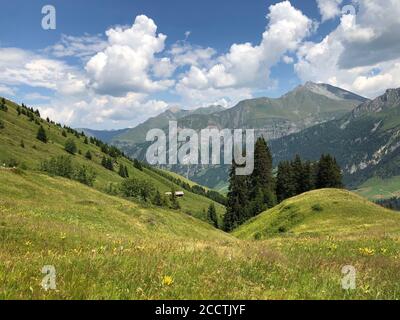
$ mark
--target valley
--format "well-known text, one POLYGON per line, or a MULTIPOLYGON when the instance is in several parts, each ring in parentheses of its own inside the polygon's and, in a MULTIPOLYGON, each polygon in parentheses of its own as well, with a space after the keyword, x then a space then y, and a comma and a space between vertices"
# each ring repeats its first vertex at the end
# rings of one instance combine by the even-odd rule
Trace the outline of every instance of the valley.
POLYGON ((150 181, 162 192, 181 189, 172 178, 194 186, 193 182, 179 176, 143 167, 141 171, 127 158, 120 156, 113 158, 115 170, 111 172, 100 164, 104 154, 101 148, 91 142, 85 143, 84 136, 67 133, 67 138, 63 134, 64 128, 35 116, 33 121, 23 114, 18 115, 18 106, 7 100, 8 112, 0 111, 1 120, 5 126, 0 131, 0 160, 7 166, 0 168, 0 299, 268 299, 400 299, 400 277, 398 272, 400 257, 400 215, 376 205, 349 191, 334 189, 315 190, 286 200, 277 206, 266 211, 229 233, 214 228, 207 220, 205 212, 212 202, 216 208, 220 220, 225 213, 224 206, 201 195, 185 191, 185 197, 179 200, 182 209, 172 209, 107 192, 110 181, 116 186, 124 180, 115 169, 122 164, 127 167, 130 176, 150 181), (40 163, 47 158, 67 154, 63 145, 68 138, 75 141, 78 151, 73 157, 74 163, 86 165, 96 171, 97 175, 93 187, 69 179, 47 174, 40 169, 40 163), (356 290, 344 290, 341 285, 343 266, 352 265, 357 270, 356 290), (44 265, 54 266, 56 273, 56 290, 44 290, 41 284, 43 277, 41 270, 44 265), (40 124, 44 127, 49 141, 45 144, 35 137, 40 124), (83 155, 90 150, 93 157, 90 161, 83 155))

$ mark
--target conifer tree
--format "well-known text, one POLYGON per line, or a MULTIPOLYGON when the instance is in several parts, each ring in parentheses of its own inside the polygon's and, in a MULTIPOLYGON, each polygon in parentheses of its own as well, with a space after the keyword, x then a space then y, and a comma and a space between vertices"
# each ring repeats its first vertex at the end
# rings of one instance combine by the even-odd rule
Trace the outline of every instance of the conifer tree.
POLYGON ((264 138, 260 137, 256 142, 254 152, 254 170, 249 179, 251 191, 250 192, 250 202, 258 202, 250 204, 252 209, 250 213, 253 216, 257 215, 267 208, 271 208, 276 204, 275 183, 272 172, 272 156, 269 148, 264 138))
POLYGON ((284 161, 279 163, 278 167, 276 187, 276 192, 278 201, 281 202, 286 199, 292 197, 296 195, 296 185, 293 173, 293 168, 290 162, 284 161))
POLYGON ((207 214, 208 220, 212 223, 215 228, 218 228, 218 220, 216 211, 215 206, 212 202, 209 206, 207 214))
POLYGON ((323 154, 320 159, 317 169, 317 177, 316 186, 318 189, 327 188, 341 188, 343 187, 341 170, 335 158, 328 154, 326 155, 323 154))
POLYGON ((43 126, 40 126, 38 130, 36 138, 41 141, 45 143, 49 142, 48 141, 48 140, 45 129, 44 130, 43 126))
POLYGON ((249 212, 249 193, 248 195, 249 187, 249 181, 248 177, 244 176, 240 176, 236 175, 237 164, 233 161, 230 172, 229 181, 229 191, 227 196, 227 200, 226 213, 224 217, 223 226, 224 231, 230 231, 232 230, 244 222, 250 217, 249 212))

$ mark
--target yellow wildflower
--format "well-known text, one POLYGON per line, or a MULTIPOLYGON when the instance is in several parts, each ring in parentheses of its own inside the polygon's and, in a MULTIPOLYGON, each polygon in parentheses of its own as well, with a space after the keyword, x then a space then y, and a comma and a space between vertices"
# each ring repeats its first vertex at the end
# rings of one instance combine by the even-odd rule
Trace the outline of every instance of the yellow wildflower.
POLYGON ((162 282, 163 285, 166 286, 171 286, 174 282, 173 278, 170 276, 164 276, 162 282))

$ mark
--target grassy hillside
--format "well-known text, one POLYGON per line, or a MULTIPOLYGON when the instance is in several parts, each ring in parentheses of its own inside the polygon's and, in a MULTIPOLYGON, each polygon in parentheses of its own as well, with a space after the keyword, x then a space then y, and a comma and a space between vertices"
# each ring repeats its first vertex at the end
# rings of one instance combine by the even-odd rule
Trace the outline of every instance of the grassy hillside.
POLYGON ((368 200, 348 191, 332 189, 323 189, 309 192, 287 200, 249 221, 244 225, 235 230, 233 234, 238 237, 244 239, 262 239, 280 236, 308 235, 312 236, 327 235, 333 235, 347 237, 352 235, 363 236, 374 234, 382 235, 393 232, 397 234, 400 230, 400 215, 394 213, 370 202, 368 200))
MULTIPOLYGON (((4 128, 0 130, 0 163, 6 163, 12 159, 16 160, 21 166, 30 170, 37 170, 41 162, 54 156, 67 155, 64 149, 64 144, 67 139, 74 139, 75 142, 81 154, 77 154, 73 157, 73 161, 78 164, 83 164, 94 169, 97 175, 94 187, 98 190, 105 190, 111 183, 118 184, 123 180, 118 174, 118 166, 122 164, 127 166, 130 176, 145 180, 151 182, 162 194, 173 189, 181 191, 181 187, 145 168, 141 171, 135 168, 131 162, 123 157, 119 157, 114 164, 115 169, 114 172, 105 169, 101 164, 101 160, 104 155, 96 144, 84 144, 84 137, 77 138, 75 135, 68 133, 66 138, 62 135, 63 129, 60 127, 41 119, 40 123, 45 129, 50 142, 44 143, 36 139, 36 136, 39 125, 33 121, 29 121, 28 117, 22 114, 18 116, 16 111, 17 105, 7 100, 8 112, 0 111, 0 118, 4 123, 4 128), (84 155, 89 150, 93 157, 90 161, 86 159, 84 155), (21 140, 23 141, 24 147, 21 147, 21 140)), ((204 197, 185 191, 185 197, 180 200, 182 211, 199 218, 205 219, 204 212, 213 201, 204 197)), ((224 212, 224 207, 216 202, 215 205, 220 219, 224 212)))
MULTIPOLYGON (((317 233, 307 235, 302 232, 288 237, 275 237, 262 241, 239 241, 190 216, 174 211, 141 207, 129 201, 107 195, 70 180, 49 177, 37 173, 0 169, 0 216, 0 299, 400 299, 400 275, 398 271, 400 258, 398 217, 389 211, 383 210, 383 220, 375 219, 376 232, 342 232, 340 228, 325 235, 325 226, 317 233), (353 265, 357 271, 357 289, 349 292, 341 288, 341 268, 345 265, 353 265), (56 270, 56 290, 44 291, 40 284, 44 275, 40 272, 44 265, 53 265, 56 270), (377 232, 391 230, 384 235, 377 232), (391 229, 385 228, 392 221, 391 229)), ((343 199, 344 193, 331 190, 329 195, 343 199)), ((311 205, 313 201, 306 194, 305 201, 311 205)), ((316 230, 310 225, 306 230, 316 230)), ((322 216, 317 224, 325 221, 322 216)))
POLYGON ((369 199, 374 200, 389 199, 395 197, 400 197, 400 176, 395 176, 388 179, 383 179, 376 177, 372 178, 368 180, 359 187, 355 192, 360 195, 369 199))

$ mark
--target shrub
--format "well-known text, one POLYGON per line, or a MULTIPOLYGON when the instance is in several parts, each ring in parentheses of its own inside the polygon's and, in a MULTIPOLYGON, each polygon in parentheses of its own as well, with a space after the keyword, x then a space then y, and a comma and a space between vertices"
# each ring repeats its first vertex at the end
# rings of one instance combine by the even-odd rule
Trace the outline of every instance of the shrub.
POLYGON ((57 156, 59 157, 54 157, 49 160, 46 160, 41 163, 41 170, 51 175, 59 176, 67 178, 72 179, 74 171, 72 163, 71 157, 67 156, 57 156))
POLYGON ((89 160, 92 160, 92 156, 90 151, 88 150, 85 155, 85 158, 89 160))
POLYGON ((153 196, 156 190, 154 186, 150 183, 146 181, 142 180, 139 180, 135 178, 129 178, 131 179, 126 179, 121 183, 120 188, 121 191, 124 196, 130 198, 134 198, 145 201, 146 202, 153 196))
POLYGON ((91 168, 84 165, 78 167, 74 170, 73 179, 81 183, 89 186, 93 186, 95 180, 97 175, 95 171, 91 168))
POLYGON ((0 119, 0 129, 4 129, 5 127, 5 126, 4 122, 0 119))
POLYGON ((75 143, 73 139, 69 138, 71 139, 67 139, 67 141, 65 143, 65 151, 66 151, 71 154, 73 155, 77 152, 77 148, 75 143))
POLYGON ((48 140, 45 129, 40 125, 39 129, 38 130, 36 138, 41 141, 45 143, 47 143, 48 140))
POLYGON ((319 204, 316 204, 312 206, 312 210, 318 212, 319 212, 323 211, 323 207, 319 204))
POLYGON ((84 165, 80 166, 73 166, 72 160, 70 156, 57 156, 59 157, 54 157, 49 160, 46 160, 41 163, 40 169, 50 175, 63 177, 65 178, 72 179, 89 186, 93 186, 95 180, 97 175, 95 171, 91 168, 84 165))

